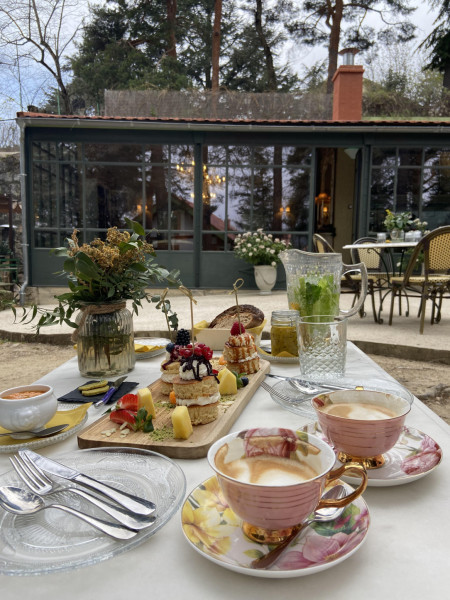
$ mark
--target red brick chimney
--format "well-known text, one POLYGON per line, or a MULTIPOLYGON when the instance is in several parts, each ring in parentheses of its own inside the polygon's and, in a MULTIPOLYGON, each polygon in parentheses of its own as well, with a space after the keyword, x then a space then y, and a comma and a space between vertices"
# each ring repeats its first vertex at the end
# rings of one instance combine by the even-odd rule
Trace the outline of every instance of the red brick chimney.
POLYGON ((340 50, 339 54, 343 55, 344 64, 338 68, 333 78, 334 89, 333 94, 333 111, 332 120, 359 121, 362 119, 362 93, 364 68, 359 65, 354 65, 354 56, 359 50, 352 48, 340 50))

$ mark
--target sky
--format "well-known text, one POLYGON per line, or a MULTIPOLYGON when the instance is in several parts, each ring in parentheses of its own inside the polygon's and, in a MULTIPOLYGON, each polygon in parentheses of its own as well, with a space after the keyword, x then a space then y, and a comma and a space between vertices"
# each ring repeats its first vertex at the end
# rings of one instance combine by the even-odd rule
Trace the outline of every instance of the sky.
MULTIPOLYGON (((54 87, 54 82, 44 69, 37 71, 38 67, 20 62, 20 82, 17 69, 9 70, 1 65, 1 54, 0 56, 0 119, 13 119, 17 111, 26 109, 28 105, 38 104, 42 97, 42 91, 54 87)), ((292 69, 300 74, 307 67, 311 66, 318 61, 325 60, 326 56, 326 49, 321 47, 309 48, 292 46, 287 48, 284 54, 292 69)), ((431 11, 428 5, 418 0, 414 0, 414 3, 420 5, 410 19, 418 28, 417 45, 429 34, 433 27, 436 11, 431 11)), ((88 12, 88 0, 81 0, 78 5, 77 10, 80 17, 88 12)))

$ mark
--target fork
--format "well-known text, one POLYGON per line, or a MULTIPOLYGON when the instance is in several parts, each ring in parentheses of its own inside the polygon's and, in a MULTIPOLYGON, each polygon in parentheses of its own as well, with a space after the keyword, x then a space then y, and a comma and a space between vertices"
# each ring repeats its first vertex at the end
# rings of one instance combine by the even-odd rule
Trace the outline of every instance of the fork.
POLYGON ((266 373, 266 376, 286 381, 296 390, 306 394, 316 394, 322 392, 326 390, 341 390, 349 389, 349 386, 332 384, 320 383, 318 388, 310 383, 310 382, 293 377, 282 376, 270 373, 266 373))
MULTIPOLYGON (((272 395, 284 401, 291 403, 296 398, 290 397, 288 396, 275 389, 271 386, 265 382, 264 381, 260 383, 261 387, 272 395)), ((302 403, 302 400, 298 401, 302 403)))
POLYGON ((15 471, 26 485, 35 493, 41 496, 66 491, 82 497, 114 518, 123 525, 134 530, 140 530, 149 527, 154 523, 156 518, 153 516, 133 515, 126 510, 112 505, 87 492, 71 486, 63 486, 53 481, 35 464, 25 456, 14 455, 16 456, 10 457, 10 461, 15 471))

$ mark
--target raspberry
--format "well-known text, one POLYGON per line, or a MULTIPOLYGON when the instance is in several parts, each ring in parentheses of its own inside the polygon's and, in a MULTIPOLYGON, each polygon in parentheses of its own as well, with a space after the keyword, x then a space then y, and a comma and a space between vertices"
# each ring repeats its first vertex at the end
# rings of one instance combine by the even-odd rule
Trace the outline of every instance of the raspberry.
POLYGON ((231 329, 231 335, 237 335, 245 333, 245 329, 243 325, 239 324, 238 322, 234 322, 231 329))
POLYGON ((207 346, 205 346, 202 350, 203 357, 207 360, 210 360, 213 356, 213 351, 207 346))

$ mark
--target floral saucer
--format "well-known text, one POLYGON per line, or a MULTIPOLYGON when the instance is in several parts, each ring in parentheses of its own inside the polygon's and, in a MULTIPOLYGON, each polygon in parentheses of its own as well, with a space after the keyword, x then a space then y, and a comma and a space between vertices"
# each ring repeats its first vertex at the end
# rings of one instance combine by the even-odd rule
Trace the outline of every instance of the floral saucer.
MULTIPOLYGON (((402 434, 393 448, 384 455, 386 461, 382 467, 368 470, 368 486, 381 487, 400 485, 413 482, 428 474, 436 468, 442 460, 442 449, 432 438, 417 429, 404 426, 402 434)), ((325 441, 329 443, 322 431, 318 422, 306 424, 301 430, 307 433, 316 435, 325 441)), ((345 476, 343 480, 353 483, 357 479, 345 476)), ((341 466, 340 461, 336 460, 336 466, 341 466)))
MULTIPOLYGON (((247 575, 269 578, 287 578, 308 575, 327 569, 338 564, 348 558, 359 549, 366 537, 370 521, 367 505, 361 497, 347 507, 343 513, 335 520, 309 526, 281 556, 275 564, 266 569, 256 569, 251 566, 253 560, 268 552, 270 548, 252 541, 245 536, 241 528, 241 521, 229 507, 221 491, 217 478, 213 476, 196 487, 187 498, 183 506, 181 515, 183 532, 187 540, 197 552, 214 563, 227 569, 247 575)), ((349 492, 354 489, 347 485, 349 492)))

